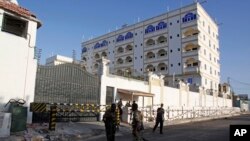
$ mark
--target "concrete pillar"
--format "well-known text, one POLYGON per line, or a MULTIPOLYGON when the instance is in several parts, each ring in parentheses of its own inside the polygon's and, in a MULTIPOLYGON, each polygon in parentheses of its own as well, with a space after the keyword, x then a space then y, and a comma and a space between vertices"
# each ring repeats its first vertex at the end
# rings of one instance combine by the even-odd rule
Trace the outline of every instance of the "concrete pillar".
MULTIPOLYGON (((100 78, 100 100, 99 104, 101 105, 100 108, 101 110, 105 109, 105 106, 103 105, 106 105, 106 86, 105 81, 107 81, 106 78, 108 77, 106 77, 109 73, 109 68, 108 66, 109 60, 106 59, 102 57, 101 59, 97 61, 99 63, 98 74, 100 78)), ((99 118, 101 121, 104 114, 104 112, 100 112, 100 118, 99 118)))

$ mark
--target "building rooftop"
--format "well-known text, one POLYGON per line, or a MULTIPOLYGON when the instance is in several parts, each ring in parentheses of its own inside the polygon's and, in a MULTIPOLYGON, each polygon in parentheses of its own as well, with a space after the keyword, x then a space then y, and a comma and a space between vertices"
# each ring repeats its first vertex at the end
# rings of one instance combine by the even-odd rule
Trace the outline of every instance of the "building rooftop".
POLYGON ((9 0, 0 0, 0 8, 1 8, 7 11, 12 12, 16 14, 24 17, 37 22, 38 24, 37 28, 41 27, 41 23, 37 18, 36 20, 36 16, 30 11, 14 3, 9 0))

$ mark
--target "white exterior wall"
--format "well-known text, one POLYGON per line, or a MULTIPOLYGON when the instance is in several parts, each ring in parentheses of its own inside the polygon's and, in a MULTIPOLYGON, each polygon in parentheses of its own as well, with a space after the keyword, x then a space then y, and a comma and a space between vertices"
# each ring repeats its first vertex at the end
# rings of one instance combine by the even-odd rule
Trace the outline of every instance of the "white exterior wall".
POLYGON ((169 14, 169 16, 176 15, 178 16, 170 17, 168 20, 168 34, 169 48, 168 52, 169 56, 169 62, 168 66, 169 70, 169 75, 171 75, 176 74, 174 75, 182 74, 182 65, 178 65, 179 63, 182 64, 181 45, 181 36, 180 27, 181 19, 182 19, 180 15, 179 16, 180 12, 179 10, 173 13, 169 14), (179 23, 176 22, 179 21, 179 23), (176 36, 179 35, 179 37, 176 36))
POLYGON ((97 73, 93 66, 97 63, 94 57, 95 53, 101 53, 104 51, 108 54, 108 58, 110 61, 110 69, 112 73, 117 72, 118 69, 123 71, 128 68, 132 69, 132 72, 136 70, 137 74, 146 74, 147 69, 145 68, 149 65, 152 65, 156 68, 154 73, 163 74, 167 77, 168 84, 172 84, 172 75, 175 74, 175 78, 185 81, 192 77, 192 84, 197 86, 202 86, 207 89, 217 90, 220 79, 220 67, 219 63, 220 57, 219 51, 218 28, 216 24, 199 3, 193 4, 181 8, 149 19, 129 26, 127 26, 115 31, 90 40, 83 42, 82 47, 87 47, 87 52, 83 53, 81 56, 87 58, 86 62, 87 70, 92 73, 97 73), (145 30, 149 24, 155 26, 163 20, 167 24, 167 28, 146 34, 145 30), (156 44, 151 47, 146 46, 147 39, 152 39, 156 42, 161 35, 167 37, 167 44, 156 44), (198 29, 199 34, 196 36, 185 38, 183 37, 183 33, 191 28, 198 29), (185 23, 182 22, 182 18, 188 13, 197 14, 197 20, 190 21, 185 23), (117 54, 117 48, 120 47, 126 48, 126 45, 132 45, 133 49, 132 53, 127 53, 117 54), (119 65, 116 63, 118 58, 124 59, 128 56, 132 57, 134 63, 119 65), (129 32, 133 33, 133 38, 119 42, 115 42, 119 35, 124 35, 129 32), (184 52, 185 47, 189 42, 200 46, 196 51, 184 52), (192 58, 199 63, 197 67, 192 67, 186 68, 186 60, 192 58), (98 49, 93 49, 96 43, 100 43, 104 40, 108 41, 108 46, 102 47, 98 49), (167 50, 167 56, 159 58, 156 53, 161 49, 167 50), (165 63, 167 66, 167 70, 161 71, 157 70, 157 66, 161 63, 165 63), (152 52, 157 56, 154 58, 147 61, 146 54, 152 52), (208 27, 210 28, 210 32, 208 31, 208 27), (169 39, 171 35, 173 39, 169 39), (207 53, 203 53, 205 49, 207 53), (206 24, 203 26, 203 22, 206 24), (180 37, 177 37, 178 33, 180 37), (203 37, 203 36, 205 36, 205 41, 203 37), (210 46, 208 45, 210 40, 210 46), (210 67, 212 71, 210 72, 210 67))
MULTIPOLYGON (((158 105, 162 103, 166 106, 175 107, 179 107, 183 106, 188 107, 232 107, 232 100, 230 99, 226 99, 226 97, 223 98, 210 95, 206 95, 202 90, 198 93, 189 91, 188 85, 187 85, 182 82, 179 84, 181 88, 176 88, 168 87, 164 86, 159 83, 156 84, 157 81, 162 79, 158 78, 156 78, 157 76, 153 74, 149 79, 153 81, 145 82, 147 81, 141 81, 129 78, 113 75, 109 75, 107 66, 103 65, 106 63, 100 63, 105 67, 100 69, 101 79, 101 99, 100 104, 105 106, 106 102, 106 88, 107 86, 114 87, 114 101, 120 99, 120 98, 117 94, 117 88, 131 90, 136 90, 140 91, 154 94, 153 101, 153 105, 158 105)), ((151 105, 151 101, 149 101, 144 104, 144 106, 148 106, 151 105)), ((139 106, 143 106, 142 105, 140 105, 141 100, 139 102, 139 106)))
MULTIPOLYGON (((11 99, 22 99, 26 100, 26 106, 29 106, 30 103, 33 102, 34 98, 35 81, 36 75, 37 61, 34 57, 34 48, 36 43, 36 39, 37 23, 33 21, 28 21, 28 33, 27 38, 20 37, 6 32, 2 32, 1 27, 2 29, 2 25, 3 15, 4 11, 0 9, 0 67, 0 104, 1 110, 5 104, 11 99)), ((31 122, 32 117, 31 113, 28 113, 28 121, 26 122, 31 122)))
POLYGON ((72 63, 73 61, 73 59, 69 57, 59 55, 55 55, 55 56, 50 57, 46 59, 46 65, 51 66, 52 66, 68 63, 72 63))
POLYGON ((144 70, 144 65, 143 60, 144 56, 143 51, 144 47, 143 38, 144 29, 142 25, 141 24, 137 26, 139 26, 139 27, 134 29, 134 32, 138 34, 135 36, 134 37, 134 45, 135 43, 136 47, 134 47, 134 69, 138 72, 142 74, 143 74, 144 70), (141 45, 142 43, 142 47, 141 45), (136 56, 136 60, 135 58, 136 56))

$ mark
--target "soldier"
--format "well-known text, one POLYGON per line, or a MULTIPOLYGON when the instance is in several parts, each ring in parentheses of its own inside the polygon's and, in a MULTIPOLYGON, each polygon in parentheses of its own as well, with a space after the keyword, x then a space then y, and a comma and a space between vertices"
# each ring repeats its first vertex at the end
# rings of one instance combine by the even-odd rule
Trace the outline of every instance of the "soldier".
POLYGON ((156 128, 157 128, 159 123, 160 123, 160 134, 163 134, 163 130, 162 132, 163 128, 164 117, 164 113, 163 104, 160 105, 162 106, 158 108, 157 111, 156 123, 153 129, 153 133, 154 132, 156 128))
POLYGON ((144 139, 141 136, 141 130, 143 130, 143 116, 141 112, 141 111, 138 110, 138 106, 135 102, 132 106, 132 133, 134 137, 135 141, 140 141, 144 139))
POLYGON ((117 123, 116 107, 116 104, 113 103, 111 106, 111 108, 106 111, 103 117, 103 120, 105 124, 106 135, 107 137, 107 141, 115 141, 115 135, 117 123))

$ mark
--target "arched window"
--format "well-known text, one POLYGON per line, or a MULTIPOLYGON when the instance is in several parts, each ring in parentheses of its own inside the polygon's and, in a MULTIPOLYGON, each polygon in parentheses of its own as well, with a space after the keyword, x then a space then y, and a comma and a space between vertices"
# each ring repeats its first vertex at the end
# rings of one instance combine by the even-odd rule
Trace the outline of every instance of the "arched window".
POLYGON ((127 59, 125 59, 127 63, 128 63, 132 62, 132 58, 129 56, 127 57, 125 58, 127 59))
POLYGON ((184 49, 185 49, 186 52, 191 51, 198 50, 199 47, 200 46, 192 43, 187 43, 189 44, 186 44, 184 49))
POLYGON ((117 64, 123 64, 123 60, 120 58, 118 59, 117 60, 117 64))
POLYGON ((164 63, 159 63, 157 67, 158 69, 158 71, 162 71, 167 70, 167 65, 164 63))
POLYGON ((155 31, 155 27, 152 25, 151 25, 147 26, 147 28, 145 30, 145 34, 150 33, 155 31))
POLYGON ((155 58, 155 54, 152 52, 148 52, 146 56, 147 59, 150 59, 155 58))
POLYGON ((167 42, 167 38, 164 36, 160 36, 157 40, 158 43, 163 43, 167 42))
POLYGON ((95 64, 94 67, 96 70, 98 68, 98 64, 95 64))
POLYGON ((187 13, 182 19, 183 23, 191 21, 196 19, 197 18, 196 14, 191 13, 187 13))
POLYGON ((109 43, 105 40, 103 40, 101 44, 101 46, 107 46, 108 44, 109 43))
POLYGON ((156 25, 156 30, 160 30, 166 28, 167 26, 167 25, 164 21, 160 21, 162 22, 158 23, 157 27, 156 25))
POLYGON ((186 31, 182 34, 184 34, 184 38, 187 37, 191 36, 195 36, 195 35, 199 34, 199 30, 197 29, 191 28, 186 29, 188 30, 184 30, 186 31))
POLYGON ((152 39, 148 39, 146 43, 147 46, 150 46, 155 45, 155 41, 152 39))
POLYGON ((115 40, 118 42, 123 41, 124 40, 124 36, 123 35, 119 35, 117 39, 115 40))
POLYGON ((120 46, 117 50, 117 53, 123 53, 124 51, 125 50, 121 47, 120 46))
POLYGON ((107 53, 106 52, 102 52, 101 56, 102 54, 102 57, 107 57, 107 53))
POLYGON ((86 57, 83 57, 82 60, 85 61, 87 60, 86 57))
POLYGON ((100 57, 101 56, 97 53, 96 55, 95 53, 95 59, 99 59, 100 57))
POLYGON ((101 47, 99 43, 96 43, 94 47, 94 49, 100 48, 101 47))
POLYGON ((163 49, 162 49, 158 51, 158 56, 161 57, 168 55, 167 54, 167 52, 163 49))
POLYGON ((123 71, 121 70, 117 70, 117 75, 121 76, 123 73, 123 71))
POLYGON ((87 52, 87 48, 85 47, 82 48, 82 53, 83 53, 87 52))
POLYGON ((126 47, 126 51, 132 51, 133 49, 134 48, 130 45, 127 45, 126 47))
POLYGON ((125 40, 128 39, 133 38, 133 33, 129 32, 125 35, 125 40))
POLYGON ((149 66, 148 64, 145 71, 148 72, 148 71, 153 72, 155 71, 155 67, 153 65, 149 64, 149 66))

